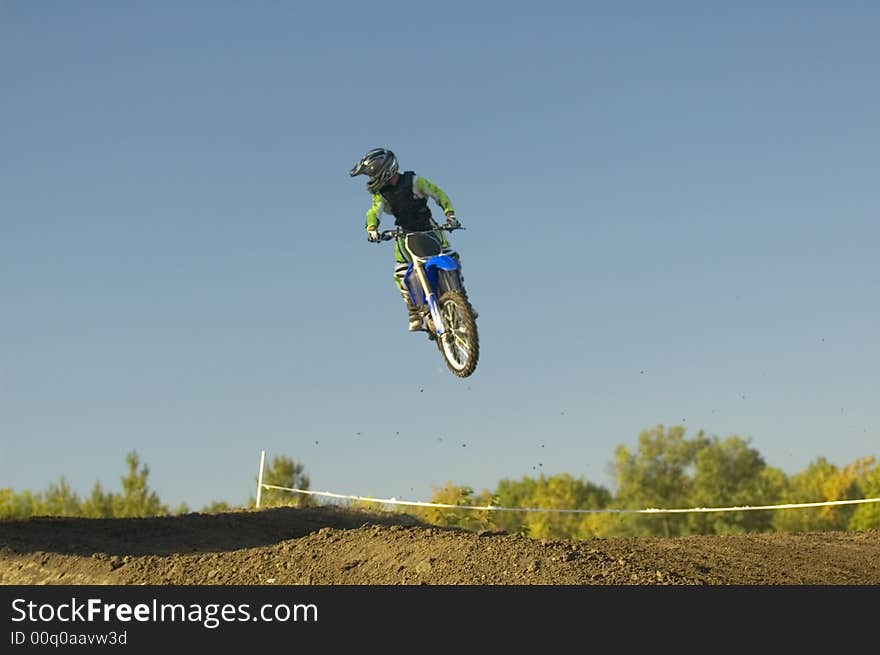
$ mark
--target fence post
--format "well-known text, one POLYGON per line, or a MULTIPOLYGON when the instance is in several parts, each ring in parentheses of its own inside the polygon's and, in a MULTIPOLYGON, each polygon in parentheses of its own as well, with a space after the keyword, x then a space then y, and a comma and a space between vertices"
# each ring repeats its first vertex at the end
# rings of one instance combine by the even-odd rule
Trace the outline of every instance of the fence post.
POLYGON ((263 478, 265 459, 265 450, 261 450, 260 464, 259 471, 257 486, 256 503, 256 508, 259 509, 261 502, 261 497, 263 485, 263 478))

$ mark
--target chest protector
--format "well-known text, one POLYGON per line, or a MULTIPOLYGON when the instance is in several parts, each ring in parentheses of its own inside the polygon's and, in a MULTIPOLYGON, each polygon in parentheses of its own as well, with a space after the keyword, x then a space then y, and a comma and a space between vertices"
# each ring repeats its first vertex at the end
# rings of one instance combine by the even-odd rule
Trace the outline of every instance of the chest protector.
POLYGON ((431 212, 427 204, 427 198, 416 198, 413 193, 413 182, 415 174, 413 171, 407 171, 400 176, 396 185, 389 184, 381 189, 380 193, 391 212, 394 216, 396 225, 407 231, 427 231, 433 229, 431 221, 431 212))

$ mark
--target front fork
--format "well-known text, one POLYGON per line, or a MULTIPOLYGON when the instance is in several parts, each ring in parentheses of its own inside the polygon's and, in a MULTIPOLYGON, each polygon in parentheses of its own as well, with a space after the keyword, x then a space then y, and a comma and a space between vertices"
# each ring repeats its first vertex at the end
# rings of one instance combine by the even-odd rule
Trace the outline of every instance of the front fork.
POLYGON ((437 335, 438 335, 444 340, 448 337, 448 333, 438 307, 437 302, 436 294, 432 291, 427 279, 423 266, 415 266, 415 271, 425 293, 426 301, 430 311, 437 335))

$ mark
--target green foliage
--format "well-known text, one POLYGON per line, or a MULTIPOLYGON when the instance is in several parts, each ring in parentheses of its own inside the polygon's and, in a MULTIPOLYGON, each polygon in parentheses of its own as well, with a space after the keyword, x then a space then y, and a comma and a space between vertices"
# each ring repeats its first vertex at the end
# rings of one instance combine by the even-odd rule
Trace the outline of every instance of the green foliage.
MULTIPOLYGON (((749 446, 749 442, 737 436, 731 436, 724 440, 714 437, 701 441, 695 452, 695 471, 691 485, 689 501, 690 506, 698 508, 723 507, 739 507, 769 505, 777 502, 782 492, 784 476, 781 471, 769 470, 760 454, 749 446)), ((690 513, 684 529, 685 534, 732 534, 770 531, 772 523, 772 510, 746 510, 733 512, 690 513)))
POLYGON ((78 516, 80 509, 80 500, 77 494, 72 491, 66 479, 63 476, 57 484, 50 484, 47 490, 43 495, 39 508, 40 515, 55 516, 78 516))
POLYGON ((80 516, 80 500, 76 493, 72 491, 67 481, 62 477, 59 482, 50 484, 45 492, 35 494, 28 491, 17 494, 10 488, 0 489, 0 518, 8 518, 21 519, 33 516, 80 516))
MULTIPOLYGON (((309 490, 310 480, 304 472, 304 466, 292 458, 282 455, 275 455, 264 470, 263 477, 263 484, 290 489, 309 490)), ((275 489, 262 489, 260 507, 287 506, 307 506, 315 504, 310 495, 275 489)), ((255 498, 251 498, 251 503, 255 504, 255 498)))
MULTIPOLYGON (((464 529, 477 530, 492 529, 492 510, 474 510, 468 509, 458 510, 447 507, 414 507, 410 513, 419 518, 434 525, 459 527, 464 529)), ((434 489, 430 502, 437 504, 458 506, 485 507, 491 504, 492 499, 486 490, 475 496, 472 488, 463 486, 457 486, 448 481, 443 487, 434 489)))
POLYGON ((168 508, 161 503, 157 494, 149 489, 147 481, 149 470, 145 464, 139 469, 139 458, 136 452, 131 452, 126 457, 128 473, 120 478, 124 493, 113 498, 114 516, 119 517, 142 517, 168 514, 168 508))
MULTIPOLYGON (((606 489, 567 474, 559 474, 548 477, 541 475, 538 479, 524 478, 520 481, 502 480, 496 490, 497 505, 504 507, 536 508, 552 510, 571 509, 589 510, 607 508, 612 494, 606 489)), ((556 539, 585 539, 604 535, 607 529, 607 520, 600 519, 600 514, 559 512, 530 512, 496 512, 496 526, 507 531, 519 531, 533 538, 556 539)))
POLYGON ((167 507, 161 503, 157 494, 149 489, 148 480, 149 469, 145 465, 139 468, 139 459, 136 452, 131 452, 125 457, 129 472, 120 478, 123 490, 121 494, 105 493, 99 483, 95 484, 88 499, 83 501, 71 488, 63 476, 58 483, 50 484, 45 492, 35 494, 28 491, 16 494, 10 489, 0 490, 0 518, 27 518, 33 516, 76 516, 92 518, 141 517, 168 514, 167 507))
MULTIPOLYGON (((24 519, 36 516, 74 516, 88 518, 123 518, 186 514, 190 512, 188 505, 183 501, 172 510, 162 503, 158 494, 149 487, 149 467, 141 464, 138 454, 133 450, 126 455, 126 474, 120 477, 121 493, 106 491, 98 481, 94 484, 88 496, 82 499, 73 491, 65 478, 51 484, 42 492, 32 492, 27 490, 17 493, 12 488, 0 488, 0 519, 24 519)), ((280 456, 274 458, 264 478, 265 483, 281 486, 308 489, 309 481, 304 474, 302 465, 287 457, 280 456)), ((264 494, 270 504, 308 504, 308 499, 293 499, 287 491, 264 494)), ((231 510, 231 506, 225 502, 214 501, 203 509, 207 514, 231 510)))
MULTIPOLYGON (((787 487, 785 476, 780 470, 768 468, 758 451, 750 447, 748 440, 735 435, 722 440, 699 431, 693 440, 687 440, 683 426, 658 427, 640 433, 637 453, 632 453, 622 445, 616 450, 615 471, 618 489, 614 504, 623 509, 667 509, 747 507, 775 504, 783 496, 787 487)), ((731 534, 768 531, 773 527, 772 510, 745 510, 740 511, 667 513, 628 515, 622 516, 610 529, 611 533, 620 536, 652 535, 679 536, 694 534, 731 534)))
POLYGON ((92 489, 90 497, 82 503, 81 510, 81 515, 90 518, 109 518, 114 516, 114 495, 110 493, 105 493, 101 487, 100 483, 96 482, 92 489))
MULTIPOLYGON (((516 480, 502 479, 494 491, 475 492, 471 487, 449 483, 433 491, 431 501, 445 507, 392 507, 392 511, 406 512, 433 524, 475 530, 499 530, 545 539, 583 539, 626 536, 681 536, 695 534, 733 534, 773 531, 880 530, 880 502, 777 510, 736 509, 722 512, 631 513, 612 510, 742 508, 778 504, 880 498, 880 463, 868 456, 839 469, 821 457, 792 477, 768 465, 747 440, 735 435, 722 439, 699 431, 693 439, 686 439, 684 426, 658 426, 641 432, 634 452, 621 445, 615 450, 612 470, 616 483, 616 493, 567 473, 516 480), (499 511, 498 507, 555 510, 595 510, 582 512, 544 511, 499 511)), ((149 468, 141 463, 135 451, 126 455, 126 474, 120 477, 122 492, 105 491, 97 481, 86 498, 80 499, 63 476, 41 493, 0 488, 0 519, 22 519, 34 516, 79 516, 93 518, 138 517, 189 513, 189 508, 182 502, 171 513, 148 484, 149 468)), ((276 454, 264 470, 263 483, 276 487, 309 491, 310 482, 302 464, 289 457, 276 454)), ((317 504, 310 495, 277 489, 262 489, 261 506, 304 506, 317 504)), ((201 510, 207 514, 230 511, 229 503, 214 501, 201 510)), ((375 510, 375 503, 363 503, 364 509, 375 510)))
MULTIPOLYGON (((535 495, 538 483, 535 479, 525 477, 520 480, 501 479, 496 488, 494 504, 500 507, 529 507, 530 499, 535 495)), ((521 512, 506 512, 496 511, 492 520, 497 529, 507 532, 527 534, 529 530, 526 514, 521 512)))
POLYGON ((39 504, 40 500, 34 496, 31 492, 25 491, 20 494, 16 494, 13 489, 9 488, 0 489, 0 518, 19 519, 23 519, 38 514, 36 508, 39 504))
MULTIPOLYGON (((614 503, 621 509, 673 509, 689 507, 694 483, 689 473, 694 469, 697 451, 707 445, 707 440, 701 431, 693 442, 685 439, 685 429, 681 426, 674 426, 666 430, 661 424, 652 429, 643 431, 639 435, 637 452, 631 453, 625 446, 619 446, 615 451, 615 476, 618 488, 614 503)), ((679 514, 642 514, 627 515, 627 519, 616 524, 616 533, 623 536, 648 535, 677 536, 687 533, 687 517, 679 514)))
POLYGON ((583 539, 604 535, 607 521, 596 514, 586 512, 581 514, 564 512, 500 511, 489 507, 506 507, 522 509, 593 509, 606 507, 611 497, 610 491, 565 474, 548 477, 542 476, 536 479, 526 477, 517 481, 507 479, 500 481, 494 494, 486 490, 476 495, 471 487, 454 485, 450 481, 432 493, 431 503, 455 506, 418 508, 410 512, 434 525, 452 526, 475 530, 500 530, 513 533, 518 532, 533 538, 562 539, 583 539), (464 506, 483 509, 454 509, 464 506))
MULTIPOLYGON (((849 522, 848 529, 856 531, 863 530, 880 530, 880 503, 875 502, 857 505, 849 522)), ((861 491, 860 496, 866 498, 880 498, 880 463, 872 458, 863 459, 865 466, 863 473, 858 481, 861 491)))
MULTIPOLYGON (((822 456, 813 462, 805 469, 790 477, 780 503, 815 503, 859 498, 862 492, 859 482, 870 460, 859 460, 841 469, 830 463, 822 456)), ((811 531, 845 530, 856 510, 854 505, 827 506, 812 508, 796 508, 775 511, 772 524, 775 530, 788 532, 811 531)))

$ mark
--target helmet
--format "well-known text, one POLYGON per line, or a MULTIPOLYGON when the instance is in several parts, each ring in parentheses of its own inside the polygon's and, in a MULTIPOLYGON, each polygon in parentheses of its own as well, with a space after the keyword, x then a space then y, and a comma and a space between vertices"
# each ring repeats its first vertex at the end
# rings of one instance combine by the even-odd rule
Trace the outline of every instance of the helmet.
POLYGON ((374 148, 365 154, 350 171, 350 176, 366 175, 370 178, 366 186, 368 191, 375 194, 398 172, 398 163, 395 154, 390 150, 383 148, 374 148))

